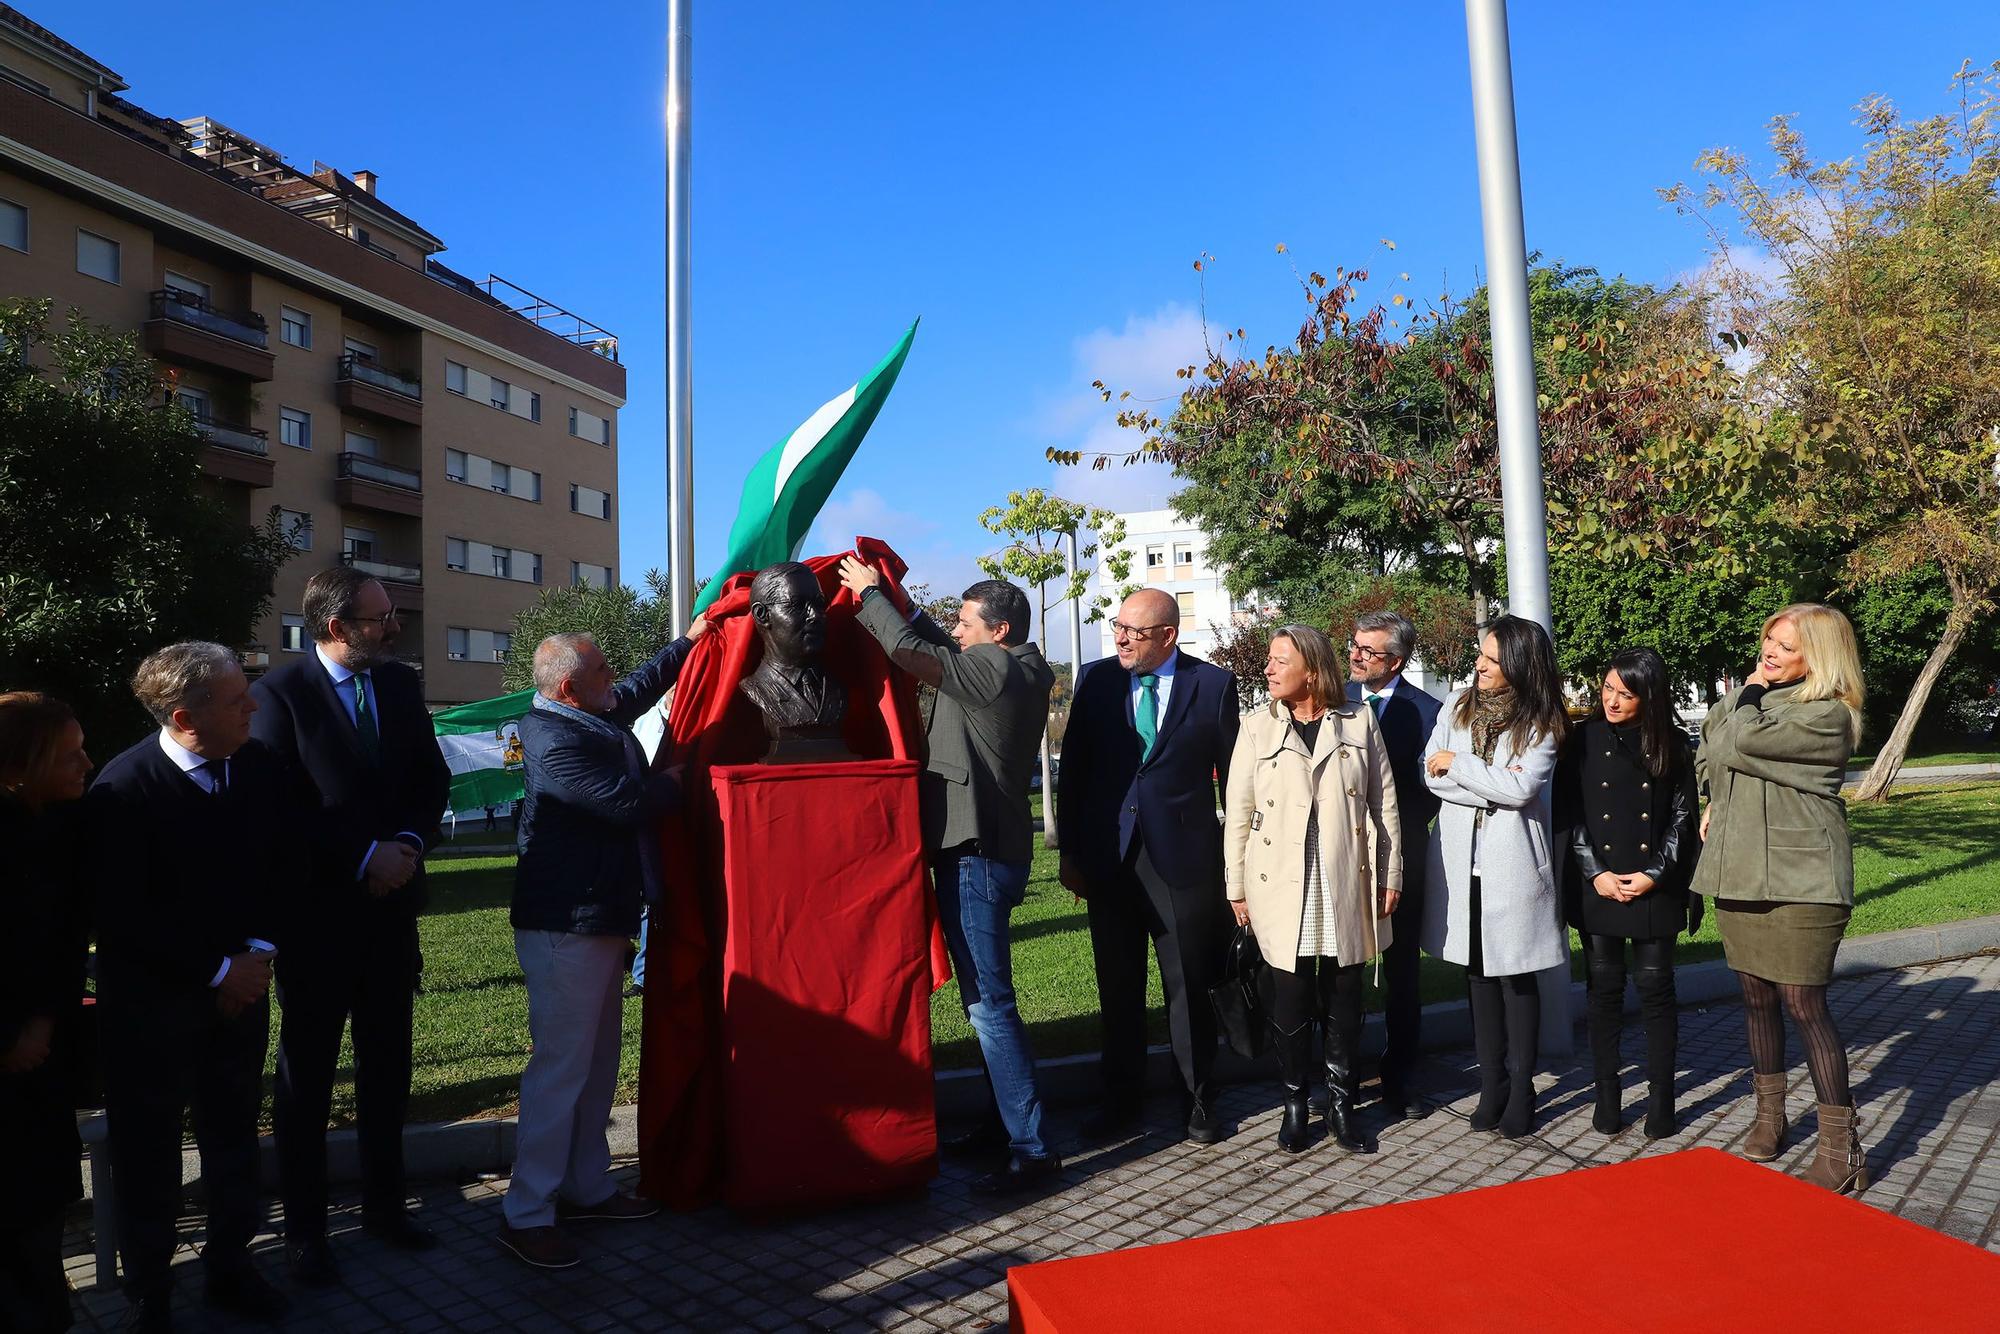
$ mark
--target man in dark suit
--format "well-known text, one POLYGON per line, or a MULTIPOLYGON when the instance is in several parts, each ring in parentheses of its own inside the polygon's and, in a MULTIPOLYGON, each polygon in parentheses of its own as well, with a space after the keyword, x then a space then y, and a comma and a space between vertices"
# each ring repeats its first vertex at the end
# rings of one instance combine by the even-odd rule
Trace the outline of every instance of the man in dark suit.
POLYGON ((616 1090, 622 1035, 621 981, 630 939, 639 930, 642 905, 661 897, 656 820, 679 800, 678 774, 652 771, 631 725, 673 685, 693 642, 709 630, 706 620, 696 619, 687 637, 676 639, 625 679, 614 682, 611 666, 590 634, 557 634, 544 639, 534 654, 534 706, 517 725, 525 758, 523 811, 510 919, 527 990, 532 1053, 522 1079, 514 1165, 498 1242, 526 1264, 550 1270, 576 1265, 578 1250, 557 1221, 627 1221, 653 1216, 659 1205, 617 1191, 606 1131, 616 1090))
POLYGON ((1393 940, 1385 952, 1387 1045, 1380 1065, 1382 1108, 1395 1120, 1420 1110, 1410 1096, 1409 1079, 1417 1058, 1421 1018, 1418 939, 1423 918, 1428 829, 1441 804, 1424 781, 1422 757, 1442 704, 1435 697, 1403 680, 1402 674, 1415 647, 1415 628, 1407 619, 1391 611, 1376 611, 1357 617, 1350 636, 1348 699, 1368 704, 1376 713, 1391 764, 1402 830, 1403 893, 1392 915, 1393 940))
POLYGON ((413 996, 420 966, 416 920, 425 898, 421 858, 437 841, 450 775, 436 743, 416 672, 392 657, 401 623, 382 583, 342 565, 313 576, 304 592, 303 615, 313 649, 258 681, 254 734, 311 780, 329 854, 293 872, 291 944, 277 971, 282 1020, 274 1105, 288 1261, 300 1281, 323 1285, 335 1277, 325 1234, 327 1205, 325 1135, 343 1027, 352 1016, 364 1230, 401 1249, 427 1250, 435 1238, 407 1214, 402 1139, 410 1089, 413 996))
POLYGON ((1046 1139, 1033 1059, 1013 987, 1008 919, 1024 898, 1033 858, 1034 834, 1028 783, 1044 735, 1054 677, 1038 646, 1029 640, 1030 608, 1024 592, 1004 580, 981 580, 964 592, 954 639, 921 612, 907 619, 879 588, 881 575, 850 555, 841 566, 842 583, 860 598, 859 621, 877 638, 897 666, 938 691, 927 732, 928 757, 920 788, 920 812, 942 922, 966 1012, 978 1040, 1000 1131, 983 1130, 949 1148, 1007 1150, 1007 1166, 972 1183, 979 1194, 1026 1191, 1055 1180, 1063 1164, 1046 1139))
POLYGON ((192 1106, 207 1205, 206 1304, 255 1320, 276 1320, 288 1305, 254 1270, 247 1249, 258 1225, 258 1128, 273 943, 285 939, 280 907, 307 838, 308 806, 295 774, 249 734, 256 703, 233 652, 219 645, 193 641, 150 654, 134 675, 133 690, 161 728, 107 764, 90 790, 84 809, 99 921, 99 992, 105 1089, 120 1241, 134 1329, 171 1329, 171 1262, 181 1204, 182 1114, 192 1106))
POLYGON ((1065 733, 1056 795, 1062 884, 1086 900, 1102 1012, 1105 1103, 1083 1128, 1091 1136, 1111 1135, 1138 1123, 1144 1086, 1146 945, 1150 936, 1158 958, 1174 1057, 1187 1094, 1187 1135, 1205 1144, 1221 1138, 1208 1089, 1217 1033, 1208 992, 1217 979, 1233 922, 1223 891, 1223 847, 1216 790, 1225 783, 1241 711, 1234 674, 1178 649, 1179 607, 1172 595, 1149 587, 1126 598, 1113 625, 1117 656, 1089 664, 1078 683, 1065 733))

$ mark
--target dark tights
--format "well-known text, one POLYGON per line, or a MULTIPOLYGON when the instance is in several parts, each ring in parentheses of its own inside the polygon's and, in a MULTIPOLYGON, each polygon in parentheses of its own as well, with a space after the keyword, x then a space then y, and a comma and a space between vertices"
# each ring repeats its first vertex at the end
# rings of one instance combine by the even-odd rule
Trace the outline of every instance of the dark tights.
POLYGON ((1272 967, 1268 972, 1272 985, 1272 1022, 1282 1031, 1295 1031, 1300 1025, 1320 1020, 1329 1021, 1334 1028, 1359 1030, 1362 1021, 1364 980, 1362 964, 1341 966, 1331 957, 1299 957, 1291 974, 1272 967))
POLYGON ((1784 1016, 1788 1014, 1802 1041, 1819 1103, 1831 1106, 1848 1106, 1850 1098, 1846 1052, 1826 1003, 1827 986, 1777 983, 1737 972, 1744 1004, 1753 1070, 1761 1074, 1777 1074, 1786 1070, 1784 1016))
MULTIPOLYGON (((1674 1082, 1678 1027, 1671 938, 1631 940, 1631 976, 1641 1004, 1647 1037, 1647 1078, 1653 1088, 1670 1093, 1674 1082)), ((1588 978, 1589 1029, 1597 1080, 1617 1086, 1621 1016, 1627 974, 1625 938, 1586 933, 1583 939, 1588 978)))

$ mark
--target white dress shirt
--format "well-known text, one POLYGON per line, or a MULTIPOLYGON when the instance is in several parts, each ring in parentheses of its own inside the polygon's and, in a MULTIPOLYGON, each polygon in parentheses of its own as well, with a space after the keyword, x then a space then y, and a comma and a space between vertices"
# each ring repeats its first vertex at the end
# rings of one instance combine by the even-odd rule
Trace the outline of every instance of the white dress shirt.
MULTIPOLYGON (((163 728, 158 735, 161 750, 191 781, 211 795, 215 793, 218 779, 214 772, 205 767, 208 763, 207 759, 181 745, 163 728)), ((228 957, 224 957, 219 968, 208 985, 212 988, 219 986, 229 971, 230 963, 228 957)), ((273 951, 275 947, 263 940, 252 938, 246 941, 247 948, 254 950, 273 951)), ((221 781, 226 784, 228 777, 229 760, 225 757, 222 761, 221 781)))
POLYGON ((1371 693, 1380 697, 1373 707, 1379 720, 1387 702, 1401 684, 1401 677, 1399 673, 1393 676, 1378 689, 1373 689, 1359 682, 1364 702, 1371 693))

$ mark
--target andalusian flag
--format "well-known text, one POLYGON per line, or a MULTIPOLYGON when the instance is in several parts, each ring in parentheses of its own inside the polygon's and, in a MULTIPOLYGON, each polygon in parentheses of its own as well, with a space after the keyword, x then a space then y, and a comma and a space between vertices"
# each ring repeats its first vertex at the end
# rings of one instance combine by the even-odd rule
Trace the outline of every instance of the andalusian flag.
POLYGON ((535 691, 528 689, 447 709, 431 715, 437 740, 451 772, 450 802, 452 810, 463 813, 490 805, 505 806, 522 797, 524 760, 516 722, 530 710, 535 691))
POLYGON ((892 351, 858 383, 829 402, 759 460, 746 478, 738 513, 730 535, 728 556, 695 602, 692 613, 699 615, 716 597, 729 576, 797 558, 810 527, 876 417, 907 357, 917 327, 914 322, 892 351))

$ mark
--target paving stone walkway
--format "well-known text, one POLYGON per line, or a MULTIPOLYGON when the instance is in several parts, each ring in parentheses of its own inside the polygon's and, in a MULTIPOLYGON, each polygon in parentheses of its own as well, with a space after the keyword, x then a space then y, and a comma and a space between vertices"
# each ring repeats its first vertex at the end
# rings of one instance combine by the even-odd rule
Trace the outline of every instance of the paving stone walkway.
MULTIPOLYGON (((493 1243, 505 1181, 426 1185, 420 1207, 444 1245, 421 1258, 391 1253, 358 1231, 358 1200, 338 1198, 335 1244, 345 1283, 327 1292, 298 1292, 287 1330, 372 1330, 977 1330, 1006 1325, 1005 1272, 1008 1266, 1438 1195, 1702 1145, 1732 1149, 1750 1124, 1741 1017, 1733 1003, 1682 1011, 1679 1135, 1653 1144, 1633 1125, 1614 1138, 1591 1129, 1589 1072, 1581 1057, 1542 1076, 1537 1134, 1516 1144, 1467 1128, 1473 1092, 1469 1053, 1446 1053, 1422 1072, 1433 1108, 1425 1118, 1382 1129, 1378 1154, 1350 1157, 1323 1142, 1296 1158, 1275 1148, 1276 1088, 1252 1085, 1228 1090, 1220 1105, 1234 1135, 1207 1148, 1178 1139, 1171 1100, 1157 1101, 1144 1134, 1106 1146, 1071 1145, 1060 1190, 1002 1209, 969 1193, 973 1169, 948 1163, 925 1198, 769 1226, 748 1225, 719 1210, 589 1229, 583 1265, 554 1275, 526 1270, 493 1243)), ((1986 954, 1838 982, 1831 997, 1853 1061, 1853 1085, 1876 1179, 1862 1197, 1870 1205, 2000 1252, 2000 955, 1986 954)), ((1794 1043, 1791 1146, 1773 1170, 1802 1171, 1813 1146, 1812 1089, 1794 1043)), ((233 1328, 204 1322, 193 1250, 178 1256, 182 1328, 233 1328)), ((83 1289, 84 1328, 116 1328, 124 1309, 116 1292, 83 1289)), ((1628 1114, 1637 1119, 1642 1038, 1635 1019, 1626 1036, 1628 1114)), ((70 1233, 72 1283, 91 1283, 88 1228, 81 1222, 70 1233)), ((283 1284, 276 1239, 263 1236, 256 1246, 268 1274, 283 1284)))

